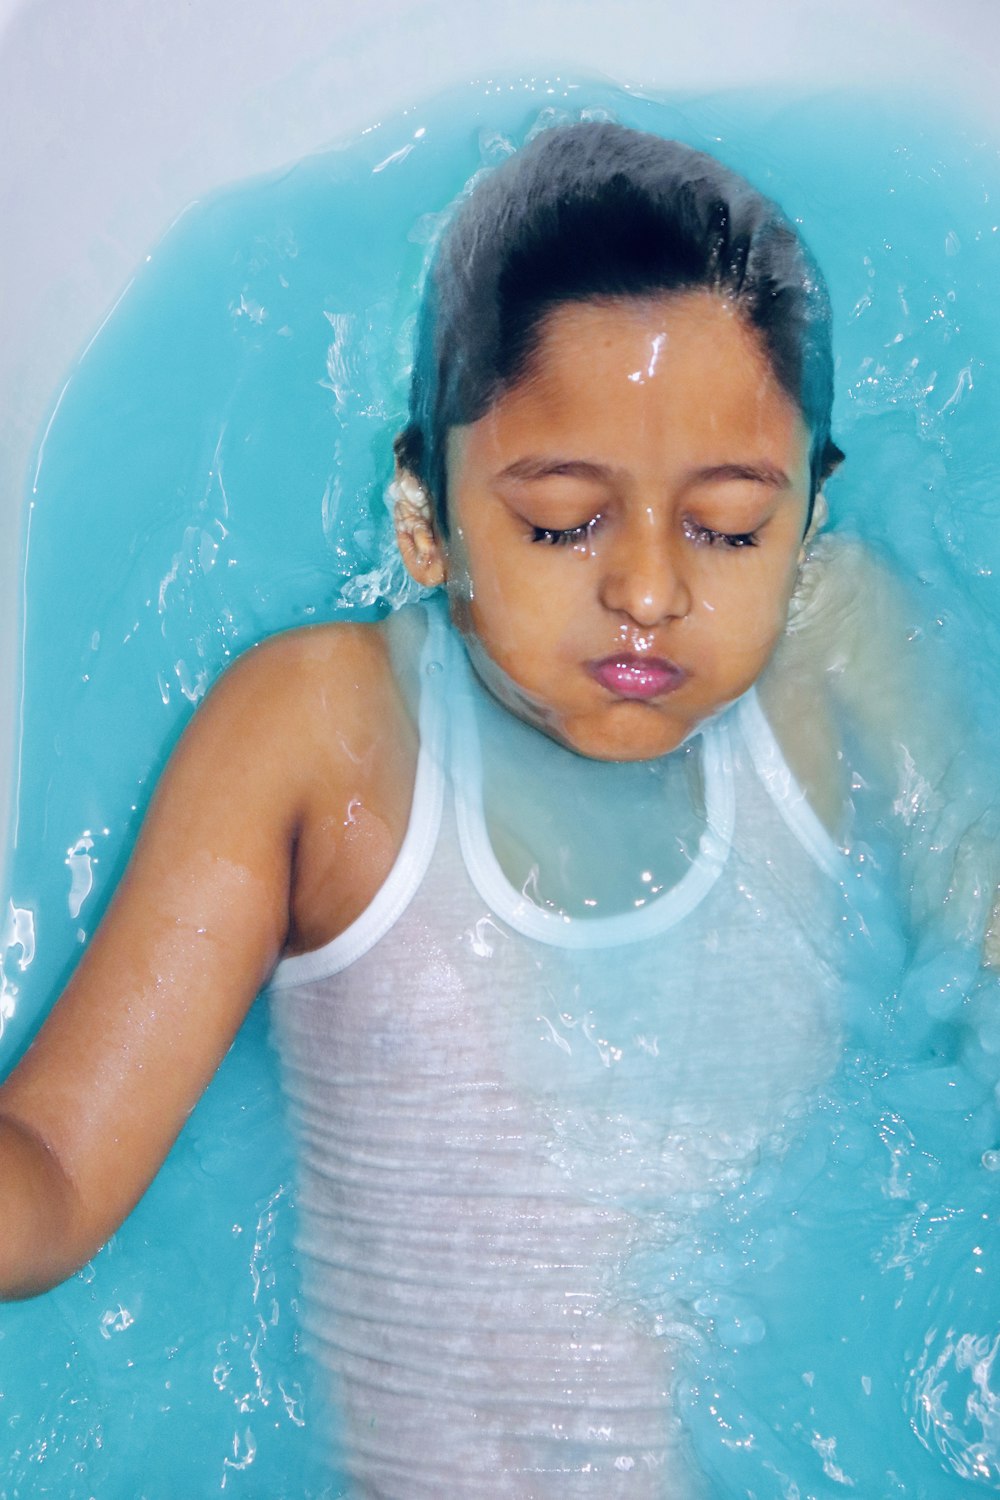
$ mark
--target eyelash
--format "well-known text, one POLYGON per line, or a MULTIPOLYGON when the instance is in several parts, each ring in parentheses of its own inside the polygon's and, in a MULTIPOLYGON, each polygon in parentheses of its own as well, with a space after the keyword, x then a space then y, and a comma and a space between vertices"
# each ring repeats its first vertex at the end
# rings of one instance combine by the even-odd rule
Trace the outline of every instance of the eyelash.
MULTIPOLYGON (((733 551, 758 546, 758 532, 740 533, 726 533, 688 521, 685 525, 685 533, 691 541, 708 546, 722 546, 733 551)), ((593 531, 600 520, 599 515, 578 526, 562 530, 552 528, 532 527, 531 542, 555 546, 575 545, 585 540, 593 531)))
POLYGON ((735 550, 758 546, 759 533, 755 531, 747 533, 725 533, 687 520, 684 524, 686 534, 691 541, 710 546, 722 546, 735 550))
POLYGON ((532 527, 531 542, 555 546, 578 544, 586 540, 598 524, 601 517, 597 516, 578 526, 562 530, 542 527, 532 527))

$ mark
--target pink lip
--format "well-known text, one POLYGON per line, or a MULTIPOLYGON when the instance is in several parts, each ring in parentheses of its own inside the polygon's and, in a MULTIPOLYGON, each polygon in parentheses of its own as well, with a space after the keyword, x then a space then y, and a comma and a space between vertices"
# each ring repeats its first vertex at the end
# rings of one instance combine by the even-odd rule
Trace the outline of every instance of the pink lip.
POLYGON ((676 691, 687 680, 688 674, 686 670, 665 659, 640 657, 629 653, 622 653, 588 664, 587 669, 599 684, 618 697, 628 699, 647 700, 676 691))

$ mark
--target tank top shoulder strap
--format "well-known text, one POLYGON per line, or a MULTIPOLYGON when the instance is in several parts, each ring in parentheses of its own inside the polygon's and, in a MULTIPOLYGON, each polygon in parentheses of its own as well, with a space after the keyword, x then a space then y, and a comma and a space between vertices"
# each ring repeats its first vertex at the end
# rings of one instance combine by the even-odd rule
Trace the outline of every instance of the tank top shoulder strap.
POLYGON ((773 730, 764 712, 755 689, 751 688, 738 703, 736 716, 739 729, 757 776, 783 821, 822 872, 833 879, 843 878, 843 855, 808 801, 804 790, 789 767, 773 730))
POLYGON ((419 889, 431 861, 438 838, 445 791, 446 692, 445 672, 447 620, 436 600, 426 605, 427 631, 420 658, 419 749, 410 817, 402 846, 389 875, 366 910, 340 934, 318 950, 285 959, 276 967, 267 989, 283 989, 331 977, 358 961, 394 926, 419 889))

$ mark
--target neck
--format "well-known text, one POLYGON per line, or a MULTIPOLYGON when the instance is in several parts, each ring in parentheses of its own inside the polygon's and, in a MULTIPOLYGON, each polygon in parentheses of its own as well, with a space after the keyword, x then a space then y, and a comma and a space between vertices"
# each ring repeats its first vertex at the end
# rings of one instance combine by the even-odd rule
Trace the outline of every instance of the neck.
MULTIPOLYGON (((683 876, 697 852, 704 821, 702 758, 696 736, 669 755, 650 761, 620 763, 591 760, 566 748, 505 710, 474 680, 473 695, 483 773, 484 807, 491 843, 508 880, 541 904, 550 904, 572 916, 597 916, 639 909, 683 876)), ((459 759, 476 752, 476 746, 458 746, 459 759)))

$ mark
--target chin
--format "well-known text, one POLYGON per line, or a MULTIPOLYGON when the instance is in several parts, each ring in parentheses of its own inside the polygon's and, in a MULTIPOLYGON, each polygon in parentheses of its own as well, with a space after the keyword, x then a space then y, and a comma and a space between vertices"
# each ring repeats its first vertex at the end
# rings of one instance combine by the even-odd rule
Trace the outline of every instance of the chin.
POLYGON ((548 725, 546 733, 571 750, 589 759, 611 762, 635 762, 657 759, 677 749, 697 726, 665 720, 651 706, 622 702, 602 714, 600 723, 568 720, 561 726, 548 725))

